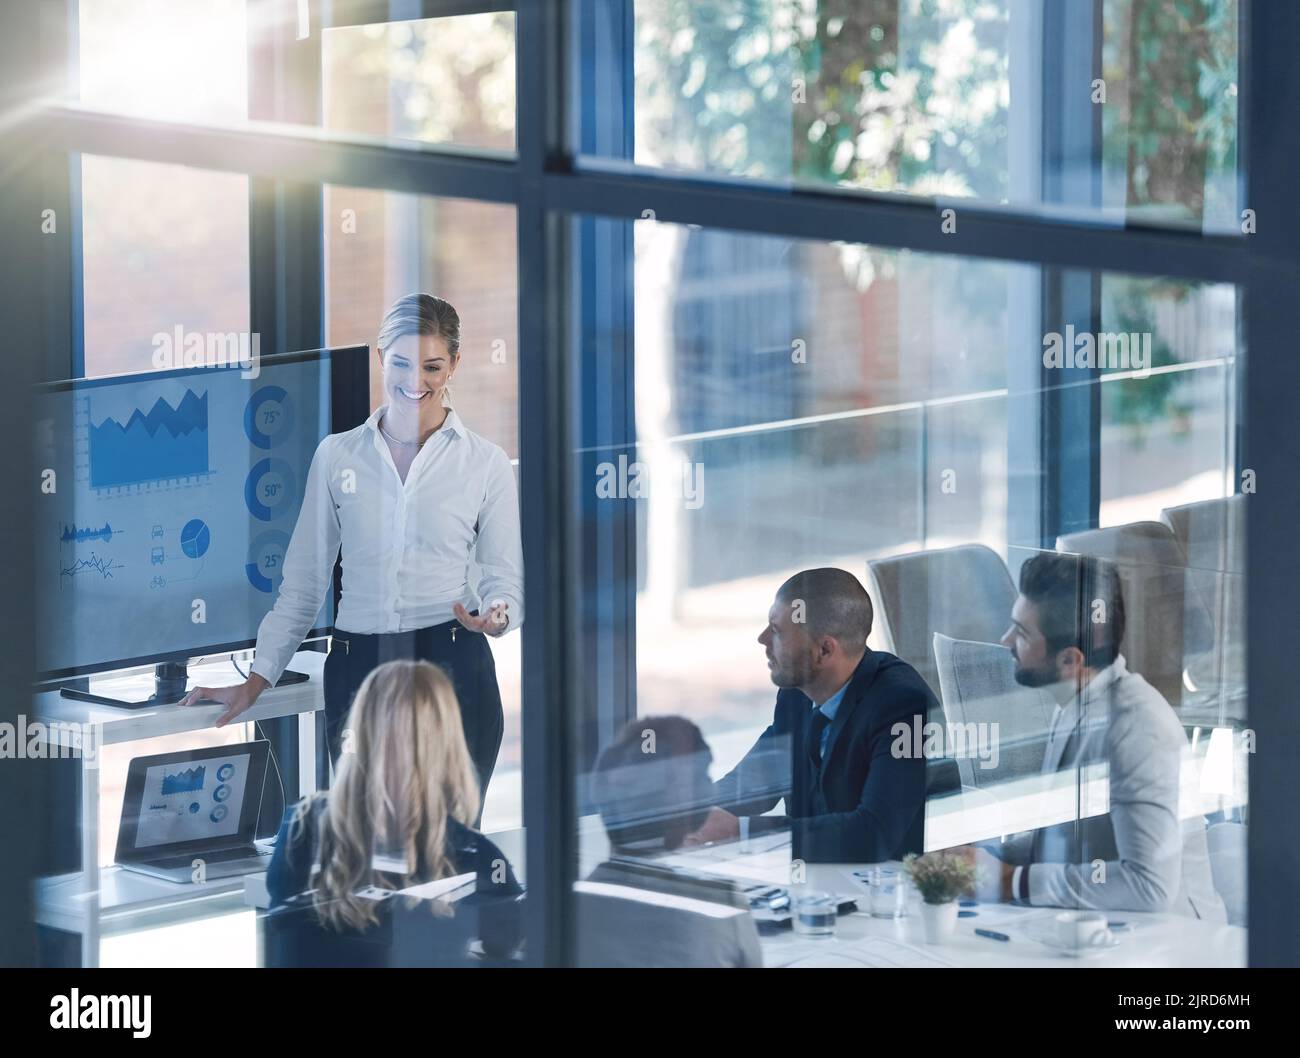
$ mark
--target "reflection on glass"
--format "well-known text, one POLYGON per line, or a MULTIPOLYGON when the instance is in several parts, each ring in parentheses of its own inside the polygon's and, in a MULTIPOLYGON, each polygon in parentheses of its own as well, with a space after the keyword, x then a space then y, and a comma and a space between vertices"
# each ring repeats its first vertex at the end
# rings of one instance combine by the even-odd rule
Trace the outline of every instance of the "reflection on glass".
POLYGON ((637 4, 637 161, 642 164, 716 170, 743 175, 919 193, 1006 198, 1006 157, 1008 16, 1006 3, 949 3, 925 6, 896 2, 804 4, 786 0, 749 4, 727 1, 702 5, 673 0, 643 0, 637 4))
POLYGON ((196 122, 232 123, 247 117, 247 0, 90 0, 76 3, 78 72, 81 104, 96 109, 156 119, 196 122))
POLYGON ((154 370, 155 334, 172 335, 179 326, 185 333, 239 335, 249 332, 248 177, 131 160, 86 155, 81 158, 82 270, 84 289, 85 376, 93 376, 154 370))
POLYGON ((636 164, 931 196, 972 197, 996 203, 1079 207, 1161 223, 1237 231, 1237 0, 1108 0, 1102 7, 1099 69, 1062 94, 1058 75, 1065 58, 1048 51, 1051 47, 1087 48, 1091 24, 1071 21, 1064 6, 1055 12, 1066 25, 1063 45, 1046 43, 1044 6, 995 0, 785 0, 690 2, 686 0, 640 0, 636 5, 636 164), (1067 110, 1082 114, 1101 108, 1098 140, 1048 149, 1038 138, 1044 122, 1067 110), (1068 194, 1050 185, 1074 183, 1068 194))
POLYGON ((1101 389, 1101 526, 1159 518, 1161 509, 1231 495, 1235 490, 1236 390, 1236 296, 1232 287, 1106 276, 1101 283, 1101 330, 1138 337, 1149 347, 1150 378, 1123 371, 1104 371, 1101 389))
POLYGON ((323 129, 336 134, 379 138, 400 144, 450 144, 511 153, 515 146, 515 15, 509 11, 316 29, 321 12, 313 7, 306 37, 295 34, 294 5, 271 5, 249 5, 245 0, 82 0, 78 4, 76 92, 81 104, 94 109, 153 119, 194 123, 239 124, 249 117, 248 91, 251 54, 269 58, 271 40, 302 50, 320 44, 320 78, 297 75, 282 85, 285 98, 297 100, 299 113, 320 114, 323 129))
POLYGON ((1239 0, 1197 0, 1187 5, 1166 0, 1105 0, 1102 6, 1103 26, 1102 76, 1107 96, 1101 110, 1105 205, 1148 223, 1187 224, 1217 231, 1239 231, 1238 200, 1238 52, 1239 0))
MULTIPOLYGON (((1012 934, 1009 962, 1059 957, 1063 932, 1099 957, 1239 964, 1244 958, 1245 692, 1239 633, 1243 499, 1231 496, 1236 291, 1109 274, 1080 285, 1056 270, 645 223, 628 224, 635 264, 635 426, 621 437, 604 423, 580 418, 573 501, 583 536, 600 555, 576 590, 579 627, 598 627, 635 598, 628 641, 582 639, 579 668, 602 693, 581 700, 599 745, 576 775, 580 856, 575 926, 584 960, 612 965, 642 950, 644 893, 597 901, 591 885, 601 864, 635 858, 619 885, 658 892, 647 876, 690 887, 721 877, 738 886, 759 933, 763 964, 926 965, 956 961, 972 923, 1012 934), (1103 484, 1089 526, 1040 542, 1048 491, 1079 487, 1067 458, 1045 450, 1034 423, 1083 410, 1101 419, 1095 435, 1069 450, 1084 453, 1103 484), (825 643, 814 589, 781 590, 793 573, 826 567, 871 598, 871 630, 844 634, 868 648, 837 688, 819 688, 815 674, 848 651, 825 643), (1075 319, 1096 319, 1092 358, 1057 376, 1044 289, 1093 291, 1075 319), (609 834, 610 760, 634 770, 645 816, 677 825, 631 853, 609 834), (666 718, 701 732, 714 794, 702 803, 690 783, 643 741, 666 718), (798 900, 823 891, 857 903, 819 953, 789 925, 798 900), (953 884, 924 892, 894 873, 906 853, 944 853, 953 884), (973 917, 928 905, 956 899, 973 870, 973 917), (632 549, 625 573, 599 550, 632 549), (780 642, 801 644, 789 673, 780 642), (956 941, 942 940, 949 911, 956 941)), ((578 340, 574 348, 579 387, 608 378, 620 355, 603 340, 578 340)), ((653 957, 685 965, 715 957, 682 947, 653 957)), ((585 221, 603 246, 616 221, 585 221)))
POLYGON ((740 728, 714 747, 719 764, 729 768, 749 744, 754 714, 770 706, 770 690, 755 643, 774 586, 797 569, 829 564, 864 575, 866 557, 975 540, 1002 552, 1006 545, 1006 437, 1008 317, 1017 279, 1035 275, 1025 266, 942 259, 853 245, 830 245, 640 223, 636 229, 637 450, 627 458, 643 464, 650 487, 635 511, 643 550, 637 605, 638 701, 643 712, 684 711, 713 737, 740 728))
POLYGON ((601 966, 762 966, 757 930, 741 887, 724 878, 712 878, 676 868, 664 858, 678 849, 707 820, 713 791, 709 778, 711 755, 698 726, 679 716, 650 717, 629 723, 602 753, 593 772, 592 793, 608 842, 609 856, 575 885, 579 964, 601 966))
POLYGON ((452 143, 463 146, 506 151, 514 151, 515 95, 515 40, 513 12, 480 14, 327 29, 322 38, 324 127, 330 131, 427 144, 452 143))

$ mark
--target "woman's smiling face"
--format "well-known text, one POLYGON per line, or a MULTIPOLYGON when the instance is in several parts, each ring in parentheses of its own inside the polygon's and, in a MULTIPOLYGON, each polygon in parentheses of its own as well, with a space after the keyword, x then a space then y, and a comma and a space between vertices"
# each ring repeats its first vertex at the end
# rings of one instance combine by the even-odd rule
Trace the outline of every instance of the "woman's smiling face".
POLYGON ((438 423, 442 416, 442 394, 457 366, 457 358, 451 357, 445 339, 434 335, 409 335, 397 339, 382 356, 384 390, 391 411, 404 419, 411 415, 430 428, 438 423))

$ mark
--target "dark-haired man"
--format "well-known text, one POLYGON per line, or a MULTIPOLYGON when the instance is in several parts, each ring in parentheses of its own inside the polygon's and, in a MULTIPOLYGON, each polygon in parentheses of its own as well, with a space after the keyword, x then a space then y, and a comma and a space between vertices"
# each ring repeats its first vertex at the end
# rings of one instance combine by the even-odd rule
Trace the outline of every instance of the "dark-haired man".
POLYGON ((692 842, 734 840, 775 821, 763 815, 785 797, 787 816, 775 822, 792 828, 792 857, 808 862, 875 863, 922 851, 927 775, 925 758, 897 753, 896 723, 912 726, 938 714, 938 704, 921 675, 895 655, 866 648, 874 613, 869 595, 854 575, 831 567, 799 572, 780 586, 758 641, 765 647, 772 680, 779 689, 772 722, 738 766, 715 784, 718 804, 692 842))
POLYGON ((1179 817, 1179 774, 1185 736, 1172 708, 1143 677, 1128 670, 1120 649, 1127 621, 1120 580, 1114 565, 1091 557, 1045 552, 1033 556, 1021 567, 1019 593, 1003 643, 1012 653, 1018 683, 1048 690, 1057 702, 1042 766, 1043 773, 1098 775, 1106 780, 1108 810, 1078 813, 1078 818, 1013 837, 996 850, 999 863, 971 850, 967 855, 993 871, 1001 898, 1040 905, 1106 910, 1171 911, 1223 922, 1225 913, 1210 876, 1203 818, 1190 818, 1185 828, 1179 817))

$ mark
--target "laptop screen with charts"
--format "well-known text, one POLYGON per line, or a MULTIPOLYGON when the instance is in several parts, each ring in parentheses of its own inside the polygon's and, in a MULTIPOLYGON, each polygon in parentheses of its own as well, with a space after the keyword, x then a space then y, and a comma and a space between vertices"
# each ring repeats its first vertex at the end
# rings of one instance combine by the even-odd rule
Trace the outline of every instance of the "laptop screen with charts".
POLYGON ((267 741, 258 741, 137 758, 130 761, 117 846, 117 862, 126 864, 252 846, 258 820, 268 753, 267 741))

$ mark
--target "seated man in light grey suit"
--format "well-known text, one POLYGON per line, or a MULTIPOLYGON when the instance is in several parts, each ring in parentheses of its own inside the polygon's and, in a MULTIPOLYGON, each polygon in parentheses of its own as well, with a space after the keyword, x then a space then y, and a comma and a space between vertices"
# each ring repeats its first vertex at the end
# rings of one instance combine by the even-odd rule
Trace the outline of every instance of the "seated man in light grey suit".
POLYGON ((729 881, 686 874, 655 859, 680 847, 686 835, 701 826, 714 797, 709 774, 711 754, 697 726, 681 716, 633 719, 601 754, 592 781, 592 793, 610 839, 612 855, 585 880, 575 884, 578 961, 583 966, 685 966, 742 967, 763 965, 757 929, 743 894, 729 881))
POLYGON ((1013 654, 1017 682, 1049 691, 1057 701, 1041 769, 1073 782, 1076 770, 1105 777, 1110 811, 1090 814, 1085 807, 1075 819, 1016 836, 991 849, 997 859, 972 849, 966 852, 992 879, 1000 898, 1038 905, 1105 910, 1168 911, 1222 922, 1227 916, 1211 879, 1203 816, 1179 821, 1179 775, 1185 735, 1170 705, 1143 677, 1128 670, 1120 648, 1127 620, 1119 577, 1113 565, 1087 556, 1040 552, 1023 565, 1010 628, 1001 641, 1013 654))

